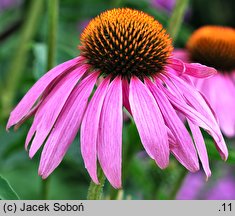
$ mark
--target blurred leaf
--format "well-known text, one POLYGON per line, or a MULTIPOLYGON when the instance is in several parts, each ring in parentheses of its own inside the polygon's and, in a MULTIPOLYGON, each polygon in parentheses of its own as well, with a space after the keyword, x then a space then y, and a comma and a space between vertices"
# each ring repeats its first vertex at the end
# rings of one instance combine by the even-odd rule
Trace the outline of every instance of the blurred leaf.
POLYGON ((3 13, 1 10, 0 17, 1 22, 0 29, 0 34, 4 32, 4 30, 6 30, 12 23, 17 21, 18 20, 19 20, 22 15, 22 11, 18 9, 19 10, 13 9, 9 9, 11 10, 5 10, 3 13))
POLYGON ((8 182, 8 181, 0 176, 0 199, 5 200, 18 200, 19 198, 15 191, 13 189, 8 182))
POLYGON ((8 157, 10 157, 13 153, 17 152, 22 149, 22 150, 24 149, 23 145, 25 138, 27 130, 26 126, 21 128, 17 131, 13 132, 14 131, 6 132, 5 127, 1 125, 0 128, 0 144, 1 142, 0 149, 0 162, 3 163, 2 159, 3 160, 4 160, 8 157))
POLYGON ((37 80, 46 72, 47 56, 47 46, 43 43, 35 43, 33 47, 33 52, 35 57, 34 66, 33 72, 36 80, 37 80))

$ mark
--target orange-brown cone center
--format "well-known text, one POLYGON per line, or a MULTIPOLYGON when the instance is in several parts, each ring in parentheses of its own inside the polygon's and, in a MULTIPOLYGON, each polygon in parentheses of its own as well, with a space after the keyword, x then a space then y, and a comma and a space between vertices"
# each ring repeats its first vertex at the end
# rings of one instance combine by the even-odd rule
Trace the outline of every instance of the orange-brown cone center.
POLYGON ((130 78, 133 74, 139 77, 150 76, 160 71, 166 63, 168 58, 171 54, 172 49, 171 40, 163 28, 161 24, 152 17, 142 12, 126 8, 121 9, 114 9, 106 11, 93 19, 90 22, 81 35, 81 46, 79 47, 81 51, 81 55, 87 58, 88 62, 96 69, 98 69, 106 75, 110 74, 114 76, 121 75, 130 78))

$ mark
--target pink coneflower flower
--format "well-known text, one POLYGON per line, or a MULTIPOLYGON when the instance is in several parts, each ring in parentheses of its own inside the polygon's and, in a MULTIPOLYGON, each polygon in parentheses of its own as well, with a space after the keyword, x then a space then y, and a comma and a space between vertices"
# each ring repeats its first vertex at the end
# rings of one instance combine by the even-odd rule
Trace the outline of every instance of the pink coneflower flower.
POLYGON ((218 118, 219 124, 224 134, 229 137, 235 136, 235 30, 231 28, 227 27, 209 26, 204 26, 195 31, 190 38, 187 44, 187 48, 184 50, 176 50, 174 54, 180 59, 187 62, 194 61, 198 62, 202 64, 216 68, 219 72, 219 73, 207 79, 195 79, 196 86, 206 97, 208 99, 218 118))
POLYGON ((229 172, 227 172, 217 179, 213 181, 205 183, 203 176, 201 172, 188 174, 184 181, 182 186, 179 191, 177 195, 177 199, 182 200, 195 200, 199 199, 210 200, 231 200, 235 199, 235 177, 231 174, 233 174, 232 170, 226 170, 229 172))
MULTIPOLYGON (((34 115, 34 121, 28 133, 26 140, 26 149, 32 139, 28 156, 33 157, 40 147, 44 144, 39 167, 39 174, 44 178, 48 177, 59 164, 76 135, 80 127, 80 139, 82 156, 86 167, 93 181, 98 184, 97 173, 97 162, 98 160, 107 178, 115 188, 121 188, 122 145, 123 107, 132 115, 144 147, 149 156, 156 161, 157 165, 163 169, 168 166, 170 151, 180 163, 192 172, 199 170, 199 157, 208 177, 210 172, 206 148, 199 127, 203 128, 214 138, 216 146, 223 159, 227 158, 228 152, 222 136, 212 111, 198 91, 177 75, 183 73, 177 69, 177 63, 171 56, 172 47, 171 40, 160 23, 150 16, 140 11, 125 8, 106 11, 92 20, 81 35, 80 56, 57 66, 44 75, 28 92, 12 112, 7 127, 17 126, 30 116, 34 115), (195 143, 184 125, 177 115, 176 110, 180 112, 189 120, 195 143), (92 92, 99 77, 99 84, 91 97, 92 92)), ((194 76, 208 76, 217 72, 213 69, 199 64, 183 64, 186 69, 184 73, 194 76)))

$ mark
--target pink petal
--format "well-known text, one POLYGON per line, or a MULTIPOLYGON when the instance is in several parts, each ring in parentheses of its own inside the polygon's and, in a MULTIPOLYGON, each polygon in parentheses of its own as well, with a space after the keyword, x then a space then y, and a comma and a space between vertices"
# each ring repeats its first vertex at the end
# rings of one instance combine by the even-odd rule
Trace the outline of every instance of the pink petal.
POLYGON ((188 84, 186 82, 172 74, 168 74, 172 82, 167 79, 168 78, 163 78, 168 87, 172 90, 169 91, 176 93, 178 91, 182 95, 183 95, 189 105, 186 104, 185 101, 180 100, 173 95, 168 91, 163 88, 172 103, 177 106, 179 110, 185 114, 188 119, 189 119, 195 124, 203 128, 209 132, 214 139, 216 143, 216 147, 220 154, 225 161, 228 155, 228 151, 222 135, 215 118, 210 108, 205 101, 201 95, 201 94, 188 84))
POLYGON ((39 169, 39 174, 43 178, 47 178, 60 163, 62 160, 67 150, 74 139, 78 131, 89 97, 97 79, 100 72, 95 72, 97 73, 93 73, 86 78, 77 86, 75 88, 71 94, 64 107, 47 140, 42 152, 39 169))
POLYGON ((200 160, 202 164, 202 166, 206 174, 207 178, 208 179, 211 175, 211 171, 210 169, 208 156, 206 147, 203 136, 202 135, 199 127, 195 125, 190 121, 188 121, 192 134, 194 139, 195 145, 197 149, 200 160))
POLYGON ((129 84, 127 80, 125 79, 123 79, 122 82, 123 99, 123 104, 124 106, 131 115, 131 110, 129 100, 129 84))
POLYGON ((230 76, 220 74, 218 75, 213 77, 207 80, 203 84, 201 89, 205 94, 215 110, 216 113, 218 117, 220 126, 225 135, 229 137, 233 137, 235 134, 235 95, 235 85, 233 81, 230 76), (207 87, 208 81, 210 85, 207 87), (206 92, 204 91, 207 90, 206 92))
POLYGON ((191 76, 199 78, 206 78, 214 75, 218 73, 217 72, 216 69, 197 63, 193 63, 187 64, 186 62, 185 67, 186 65, 186 69, 185 73, 191 76))
POLYGON ((168 166, 169 160, 169 146, 167 133, 167 129, 163 119, 162 115, 156 102, 153 96, 146 86, 136 77, 132 77, 130 83, 130 93, 129 97, 131 109, 133 116, 135 122, 143 145, 150 157, 154 159, 160 168, 164 168, 168 166))
POLYGON ((98 158, 101 166, 107 178, 114 188, 121 188, 121 166, 122 160, 121 162, 122 152, 122 126, 123 122, 122 111, 122 82, 120 77, 116 77, 111 83, 109 87, 104 101, 100 118, 99 132, 98 137, 98 145, 97 143, 98 151, 98 158))
POLYGON ((98 133, 100 116, 103 103, 108 87, 110 80, 110 78, 105 78, 107 79, 103 80, 95 92, 88 106, 83 119, 82 121, 81 128, 80 136, 81 142, 81 150, 82 156, 84 160, 85 166, 89 173, 93 181, 98 184, 100 182, 97 178, 97 170, 96 172, 97 164, 97 137, 98 133))
MULTIPOLYGON (((45 140, 53 126, 60 113, 70 94, 79 80, 87 70, 89 66, 85 65, 82 65, 60 80, 53 88, 49 94, 43 101, 38 110, 34 120, 36 125, 36 133, 34 138, 29 152, 29 156, 32 158, 38 150, 45 140)), ((26 146, 28 145, 27 143, 26 146)))
POLYGON ((235 84, 235 70, 234 70, 232 71, 231 72, 231 77, 235 84))
POLYGON ((174 59, 175 58, 180 59, 181 61, 189 63, 190 61, 190 57, 188 51, 185 49, 175 49, 173 52, 174 59))
POLYGON ((170 146, 172 145, 173 147, 175 145, 177 141, 176 140, 176 139, 171 130, 167 127, 167 130, 168 138, 170 146))
POLYGON ((6 128, 8 129, 13 125, 17 124, 22 118, 24 118, 33 106, 39 97, 52 82, 54 80, 63 73, 64 73, 71 68, 79 64, 83 59, 82 57, 78 57, 61 64, 52 69, 39 79, 33 86, 26 94, 14 109, 11 113, 6 128))
POLYGON ((203 78, 211 76, 217 74, 217 72, 214 68, 210 67, 197 63, 185 63, 179 59, 175 58, 171 58, 171 60, 170 67, 177 71, 181 74, 186 74, 195 77, 199 78, 203 78))
MULTIPOLYGON (((172 132, 176 143, 172 146, 171 144, 171 150, 173 153, 177 158, 186 168, 192 172, 196 172, 199 168, 199 164, 197 154, 192 140, 188 132, 183 123, 178 116, 170 103, 167 98, 162 92, 154 83, 149 80, 146 80, 146 83, 154 96, 158 104, 163 116, 166 123, 172 132)), ((158 85, 162 85, 160 84, 158 83, 158 85)))

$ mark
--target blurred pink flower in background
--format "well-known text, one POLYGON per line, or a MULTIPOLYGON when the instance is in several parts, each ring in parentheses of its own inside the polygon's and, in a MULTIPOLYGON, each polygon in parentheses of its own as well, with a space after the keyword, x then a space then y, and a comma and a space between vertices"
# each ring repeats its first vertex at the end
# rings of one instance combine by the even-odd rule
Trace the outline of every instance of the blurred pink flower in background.
POLYGON ((198 62, 202 64, 216 68, 219 72, 219 73, 209 78, 203 79, 193 79, 196 86, 206 97, 217 115, 220 126, 224 134, 229 137, 235 136, 235 29, 227 27, 210 26, 206 26, 200 28, 193 33, 189 40, 185 49, 176 49, 174 52, 174 56, 186 62, 198 62))
POLYGON ((198 197, 198 195, 201 191, 205 184, 205 180, 202 172, 198 172, 196 173, 189 173, 184 180, 184 181, 177 195, 176 199, 183 200, 190 200, 197 199, 198 197))
POLYGON ((0 12, 6 10, 17 7, 18 6, 21 4, 22 4, 23 0, 0 0, 0 12))
POLYGON ((157 8, 157 9, 162 10, 166 12, 171 13, 173 10, 175 6, 176 2, 176 0, 151 0, 152 5, 157 8))
POLYGON ((201 172, 188 174, 184 181, 182 186, 177 195, 177 199, 182 200, 196 200, 200 199, 207 200, 234 200, 235 198, 235 177, 232 175, 234 174, 231 169, 230 172, 227 172, 220 177, 213 181, 211 181, 212 179, 208 182, 205 182, 203 175, 201 172))
POLYGON ((199 77, 207 77, 216 73, 215 69, 199 64, 182 63, 173 58, 171 54, 172 48, 171 40, 160 23, 150 16, 140 11, 125 8, 106 11, 91 21, 81 36, 80 56, 56 66, 36 82, 11 113, 7 126, 9 128, 14 125, 18 126, 31 116, 35 117, 27 136, 25 147, 32 141, 28 154, 32 158, 44 143, 39 168, 39 175, 46 179, 60 163, 80 128, 81 150, 85 165, 93 181, 98 184, 97 171, 97 162, 98 160, 107 178, 115 188, 121 188, 122 144, 123 106, 127 109, 132 116, 138 130, 142 144, 150 158, 152 158, 161 169, 168 167, 170 152, 174 155, 178 161, 190 171, 195 172, 200 169, 199 158, 208 179, 211 174, 206 147, 200 129, 206 130, 213 138, 222 159, 227 160, 228 152, 223 137, 212 111, 200 93, 183 79, 179 75, 199 77), (175 111, 179 112, 188 120, 194 141, 187 129, 175 111), (99 77, 102 77, 99 85, 92 96, 92 91, 99 77), (113 32, 113 28, 121 31, 113 32))
MULTIPOLYGON (((171 14, 176 4, 176 0, 151 0, 151 2, 152 6, 156 8, 157 10, 162 11, 163 11, 169 15, 171 14)), ((188 20, 190 18, 191 12, 190 6, 189 9, 188 7, 185 13, 185 20, 188 20)))

